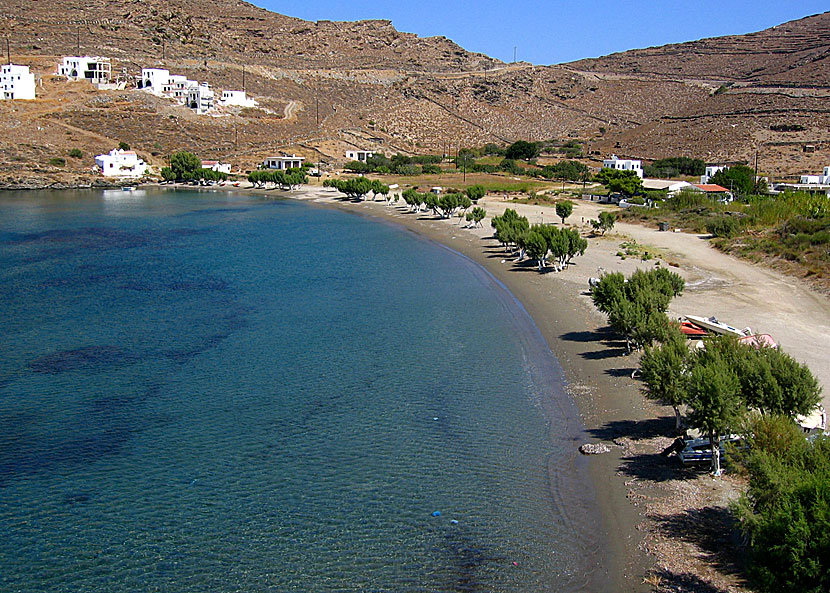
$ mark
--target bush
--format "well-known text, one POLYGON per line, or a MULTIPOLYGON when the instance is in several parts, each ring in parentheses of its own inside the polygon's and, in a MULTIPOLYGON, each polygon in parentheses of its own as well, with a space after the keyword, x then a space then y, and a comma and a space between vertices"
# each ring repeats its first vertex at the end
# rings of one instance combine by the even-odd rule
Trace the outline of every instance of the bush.
POLYGON ((64 158, 59 157, 56 157, 49 159, 48 164, 52 165, 53 166, 61 167, 65 166, 66 162, 64 158))
POLYGON ((83 157, 83 154, 81 150, 77 148, 74 148, 69 150, 68 155, 70 157, 79 159, 83 157))
POLYGON ((709 220, 706 224, 706 229, 713 237, 722 238, 731 238, 738 234, 740 226, 737 220, 731 217, 717 217, 709 220))
POLYGON ((811 443, 806 441, 789 418, 772 417, 762 419, 753 426, 750 452, 744 462, 749 476, 749 489, 734 508, 749 544, 748 572, 763 592, 794 591, 813 593, 830 591, 830 438, 820 437, 811 443))
POLYGON ((440 166, 436 164, 424 164, 422 167, 422 172, 425 174, 441 174, 442 170, 440 166))

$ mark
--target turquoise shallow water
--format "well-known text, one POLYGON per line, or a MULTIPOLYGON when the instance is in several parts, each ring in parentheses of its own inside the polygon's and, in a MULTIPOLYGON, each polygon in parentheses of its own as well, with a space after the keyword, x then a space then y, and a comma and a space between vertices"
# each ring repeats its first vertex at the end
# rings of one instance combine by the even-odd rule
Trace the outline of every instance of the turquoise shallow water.
POLYGON ((591 488, 575 449, 580 432, 562 387, 561 371, 522 306, 480 268, 459 255, 401 229, 333 210, 227 193, 158 191, 6 194, 0 197, 0 528, 0 591, 276 591, 494 591, 578 591, 589 585, 599 556, 590 512, 591 488))

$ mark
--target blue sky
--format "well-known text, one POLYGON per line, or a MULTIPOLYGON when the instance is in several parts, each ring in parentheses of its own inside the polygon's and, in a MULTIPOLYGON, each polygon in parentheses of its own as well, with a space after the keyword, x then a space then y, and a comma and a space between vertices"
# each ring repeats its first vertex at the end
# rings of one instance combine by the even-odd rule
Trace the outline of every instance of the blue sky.
POLYGON ((378 1, 309 0, 293 3, 277 2, 273 0, 253 0, 254 4, 276 12, 308 20, 342 20, 389 19, 398 30, 425 36, 444 35, 470 51, 481 52, 504 61, 512 61, 515 47, 517 59, 539 64, 554 64, 626 50, 732 34, 742 34, 760 30, 792 20, 830 10, 827 0, 684 0, 619 0, 615 2, 600 0, 527 0, 470 2, 463 0, 378 1))

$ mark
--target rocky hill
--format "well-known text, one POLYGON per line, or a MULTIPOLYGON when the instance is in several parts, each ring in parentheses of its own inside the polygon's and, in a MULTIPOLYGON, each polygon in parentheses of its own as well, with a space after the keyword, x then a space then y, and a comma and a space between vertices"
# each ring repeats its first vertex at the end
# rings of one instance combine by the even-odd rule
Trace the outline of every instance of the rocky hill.
POLYGON ((310 22, 272 13, 241 1, 113 0, 89 9, 40 0, 8 0, 0 24, 9 33, 13 62, 30 65, 42 80, 35 102, 0 100, 0 184, 13 185, 86 175, 92 156, 125 140, 151 162, 160 166, 172 151, 190 148, 206 158, 225 158, 244 171, 277 151, 294 152, 315 160, 340 162, 347 147, 375 148, 386 152, 453 152, 456 147, 517 140, 580 139, 588 157, 597 160, 609 153, 646 159, 689 155, 713 162, 752 161, 758 152, 762 172, 778 176, 813 171, 830 162, 830 60, 830 12, 750 35, 719 38, 629 52, 556 66, 508 64, 466 51, 443 37, 422 38, 395 30, 388 21, 310 22), (155 97, 130 85, 119 91, 99 91, 84 83, 69 83, 53 75, 61 55, 79 54, 113 57, 113 71, 128 81, 144 67, 163 67, 224 90, 244 87, 260 104, 255 108, 223 108, 210 115, 198 115, 171 100, 155 97), (67 158, 64 166, 49 165, 50 158, 64 158, 72 147, 87 155, 82 159, 67 158))

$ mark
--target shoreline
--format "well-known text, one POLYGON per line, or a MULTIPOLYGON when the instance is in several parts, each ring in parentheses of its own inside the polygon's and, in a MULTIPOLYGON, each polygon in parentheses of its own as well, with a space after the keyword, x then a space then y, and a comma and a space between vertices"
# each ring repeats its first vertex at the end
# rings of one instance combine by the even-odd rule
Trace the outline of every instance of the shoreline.
MULTIPOLYGON (((830 372, 821 345, 830 333, 830 300, 797 279, 734 258, 712 248, 704 236, 659 231, 630 224, 619 223, 612 234, 590 239, 588 251, 564 272, 543 274, 513 266, 509 256, 493 238, 488 219, 476 230, 459 225, 458 219, 436 219, 431 212, 412 213, 403 205, 369 200, 358 202, 343 200, 337 193, 312 186, 284 196, 392 222, 464 255, 484 268, 522 304, 564 370, 567 391, 579 413, 579 419, 590 441, 611 444, 611 453, 587 456, 586 461, 598 504, 598 538, 605 547, 603 556, 611 565, 596 567, 612 590, 643 591, 681 590, 691 577, 713 587, 747 592, 736 545, 726 552, 708 548, 705 541, 685 533, 694 526, 679 529, 670 527, 713 508, 724 508, 742 493, 743 485, 733 475, 714 480, 704 469, 688 474, 675 462, 658 455, 674 438, 666 436, 675 424, 671 408, 646 399, 630 374, 638 365, 638 355, 625 356, 615 337, 607 332, 607 318, 596 310, 587 292, 587 278, 597 275, 597 269, 622 272, 627 276, 637 268, 653 268, 656 261, 619 257, 619 242, 632 240, 653 251, 661 261, 686 279, 686 293, 674 300, 668 312, 670 318, 701 311, 756 328, 759 333, 771 333, 789 354, 807 365, 822 385, 824 407, 830 402, 830 372)), ((480 202, 490 217, 511 206, 532 223, 560 221, 552 207, 524 205, 487 197, 480 202)), ((571 226, 584 229, 603 207, 575 200, 571 226)), ((714 528, 726 534, 735 527, 724 512, 714 528)))
MULTIPOLYGON (((564 372, 566 380, 565 389, 579 415, 580 428, 588 435, 606 428, 606 423, 615 421, 606 413, 611 410, 625 411, 633 399, 642 398, 634 384, 624 385, 607 371, 612 366, 602 354, 606 347, 601 341, 589 344, 581 340, 563 340, 562 335, 573 335, 599 331, 606 325, 588 299, 563 290, 555 299, 549 298, 547 284, 550 274, 522 273, 522 279, 531 275, 530 282, 520 280, 512 270, 500 263, 508 254, 493 257, 492 251, 504 251, 494 242, 466 232, 451 221, 434 219, 430 213, 408 214, 380 202, 348 202, 302 191, 288 197, 395 224, 458 253, 479 265, 511 294, 525 310, 564 372), (596 356, 585 358, 586 348, 590 344, 596 356), (585 393, 591 394, 588 399, 580 398, 585 393)), ((628 488, 622 479, 609 480, 622 461, 622 449, 615 446, 610 454, 585 456, 602 525, 597 539, 604 549, 599 558, 611 564, 596 566, 595 579, 605 583, 609 590, 649 591, 643 580, 653 563, 641 546, 642 532, 637 528, 644 518, 628 500, 628 488)), ((642 408, 635 420, 654 417, 642 408)), ((601 440, 587 436, 590 442, 601 440)), ((258 194, 265 192, 245 190, 258 194)), ((629 412, 624 418, 632 419, 629 412)))

